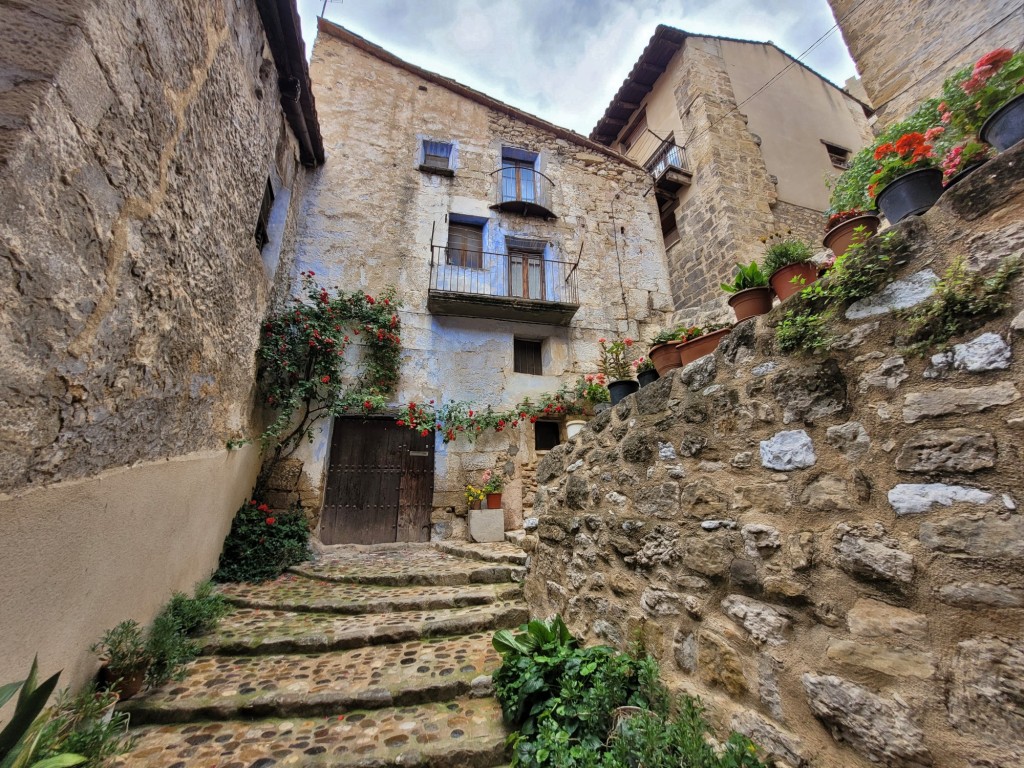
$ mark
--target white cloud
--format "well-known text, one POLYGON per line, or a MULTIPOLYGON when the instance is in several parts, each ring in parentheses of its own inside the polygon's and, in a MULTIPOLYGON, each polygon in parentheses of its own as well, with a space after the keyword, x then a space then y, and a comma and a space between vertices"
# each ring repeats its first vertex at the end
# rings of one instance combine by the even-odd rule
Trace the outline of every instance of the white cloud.
MULTIPOLYGON (((326 5, 326 17, 416 65, 442 74, 557 124, 588 135, 660 23, 696 33, 756 40, 770 40, 794 56, 798 56, 835 24, 826 0, 604 0, 398 0, 333 0, 326 5)), ((804 62, 839 85, 856 72, 837 29, 804 62)), ((323 0, 298 0, 308 52, 311 48, 323 0)))

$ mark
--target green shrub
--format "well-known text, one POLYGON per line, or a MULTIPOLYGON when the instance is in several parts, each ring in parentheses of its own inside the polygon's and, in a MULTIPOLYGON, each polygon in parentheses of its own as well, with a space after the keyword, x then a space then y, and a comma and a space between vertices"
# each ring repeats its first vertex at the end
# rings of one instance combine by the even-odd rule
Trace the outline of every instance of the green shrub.
POLYGON ((210 631, 215 627, 219 619, 228 612, 229 608, 227 601, 222 595, 215 593, 213 582, 206 581, 199 584, 196 588, 194 597, 189 597, 183 593, 175 593, 164 610, 173 620, 182 634, 190 636, 210 631))
POLYGON ((777 270, 789 265, 810 260, 813 255, 813 251, 810 245, 800 239, 789 236, 773 235, 766 239, 766 245, 763 269, 764 274, 770 276, 777 270))
POLYGON ((148 632, 146 649, 151 661, 146 673, 146 684, 152 687, 159 686, 173 679, 178 681, 184 677, 184 666, 199 655, 201 649, 198 644, 188 639, 180 629, 174 617, 165 608, 155 619, 148 632))
POLYGON ((219 566, 213 577, 216 582, 260 582, 277 577, 289 566, 308 559, 309 528, 304 513, 300 510, 274 514, 266 504, 253 500, 240 508, 235 517, 220 557, 219 566))
POLYGON ((53 708, 51 719, 43 729, 39 744, 38 755, 43 758, 53 757, 61 753, 73 753, 86 757, 91 764, 100 765, 106 759, 129 751, 134 745, 136 739, 127 734, 129 714, 110 710, 117 701, 117 695, 109 691, 97 691, 95 684, 89 684, 73 696, 67 689, 59 696, 53 708))
POLYGON ((737 263, 737 273, 734 278, 732 283, 721 283, 720 286, 723 291, 731 294, 739 291, 757 287, 765 287, 769 285, 768 276, 763 273, 756 262, 751 262, 750 264, 744 265, 737 263))
POLYGON ((505 629, 495 634, 493 644, 503 657, 503 664, 494 676, 495 690, 507 724, 517 729, 508 739, 513 751, 511 766, 529 768, 679 768, 765 768, 756 758, 756 748, 745 738, 734 733, 721 754, 711 749, 703 737, 708 730, 699 701, 681 698, 672 714, 668 693, 659 680, 657 663, 649 658, 640 658, 602 646, 581 648, 558 616, 550 620, 529 622, 517 635, 505 629), (622 707, 631 707, 642 713, 616 725, 622 707))

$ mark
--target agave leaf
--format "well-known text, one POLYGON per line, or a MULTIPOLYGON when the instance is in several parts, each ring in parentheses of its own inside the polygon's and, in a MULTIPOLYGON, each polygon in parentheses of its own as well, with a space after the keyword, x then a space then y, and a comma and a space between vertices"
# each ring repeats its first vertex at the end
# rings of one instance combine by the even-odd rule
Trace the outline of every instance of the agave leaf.
POLYGON ((516 652, 522 654, 529 654, 533 647, 532 643, 528 644, 523 642, 524 637, 529 636, 517 636, 507 629, 496 631, 492 639, 492 645, 499 653, 516 652))
MULTIPOLYGON (((8 755, 14 748, 31 730, 33 723, 44 708, 49 697, 55 688, 61 672, 57 672, 32 691, 30 695, 23 699, 19 697, 14 713, 9 723, 0 733, 0 755, 5 761, 8 755)), ((33 662, 33 667, 28 684, 35 675, 36 666, 33 662)), ((0 768, 8 768, 1 761, 0 768)))
POLYGON ((88 758, 75 754, 67 753, 50 757, 32 764, 30 768, 67 768, 70 766, 75 766, 86 762, 88 758))
POLYGON ((0 708, 4 705, 24 683, 26 681, 20 681, 16 682, 10 683, 0 687, 0 708))

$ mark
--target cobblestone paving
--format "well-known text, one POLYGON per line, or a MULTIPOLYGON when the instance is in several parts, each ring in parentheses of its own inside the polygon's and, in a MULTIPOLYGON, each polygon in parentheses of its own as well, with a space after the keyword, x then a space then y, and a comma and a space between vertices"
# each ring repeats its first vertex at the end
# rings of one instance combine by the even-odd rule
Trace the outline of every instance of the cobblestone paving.
POLYGON ((263 585, 225 585, 220 589, 236 607, 205 640, 204 655, 189 665, 184 679, 120 704, 131 714, 138 743, 133 751, 110 764, 120 768, 266 768, 270 766, 376 768, 488 768, 505 765, 505 732, 498 703, 491 697, 490 677, 501 661, 489 642, 495 629, 520 625, 529 618, 521 590, 523 552, 502 544, 441 551, 434 546, 331 547, 321 560, 263 585))
POLYGON ((494 699, 461 699, 450 702, 356 712, 312 718, 294 718, 241 722, 237 721, 144 727, 138 730, 139 741, 133 752, 111 763, 119 768, 264 768, 271 766, 401 766, 479 768, 498 765, 503 761, 505 731, 501 725, 501 710, 494 699))
POLYGON ((379 613, 391 611, 431 610, 487 604, 516 597, 520 590, 516 584, 470 585, 458 587, 436 587, 426 586, 392 587, 358 584, 342 584, 291 574, 286 574, 276 580, 259 585, 229 584, 220 586, 218 590, 234 604, 252 608, 275 608, 292 611, 312 611, 344 614, 379 613))
POLYGON ((220 720, 251 713, 267 716, 311 715, 376 705, 411 704, 450 699, 470 693, 474 679, 491 674, 500 666, 500 656, 492 648, 489 632, 461 637, 412 642, 326 654, 303 654, 238 657, 208 656, 189 664, 186 680, 130 701, 127 706, 135 722, 180 722, 201 717, 220 720))
POLYGON ((319 561, 295 566, 291 571, 311 578, 342 582, 396 586, 420 585, 445 586, 517 582, 524 571, 522 567, 501 562, 491 563, 459 557, 441 551, 433 547, 426 548, 410 546, 377 550, 333 547, 319 561))
POLYGON ((231 654, 327 651, 405 641, 421 637, 434 637, 483 631, 489 628, 516 627, 527 620, 527 611, 521 602, 505 601, 489 605, 421 612, 401 612, 352 616, 239 608, 222 619, 215 633, 206 639, 205 653, 231 654))

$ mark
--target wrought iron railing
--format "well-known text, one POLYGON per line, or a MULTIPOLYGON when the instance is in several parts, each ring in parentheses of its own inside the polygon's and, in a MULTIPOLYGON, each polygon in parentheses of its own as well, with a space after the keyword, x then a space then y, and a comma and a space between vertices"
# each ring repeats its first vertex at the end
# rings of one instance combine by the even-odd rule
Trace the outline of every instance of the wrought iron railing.
POLYGON ((669 141, 664 141, 645 164, 646 169, 656 179, 662 175, 668 168, 673 167, 682 170, 689 170, 684 148, 669 141))
POLYGON ((521 166, 507 166, 490 173, 497 177, 496 192, 496 205, 501 206, 514 203, 521 203, 548 211, 552 211, 552 191, 554 184, 546 175, 533 169, 521 166))
POLYGON ((514 298, 579 306, 577 271, 578 264, 546 259, 542 253, 497 253, 433 246, 429 289, 433 291, 480 296, 514 298))

